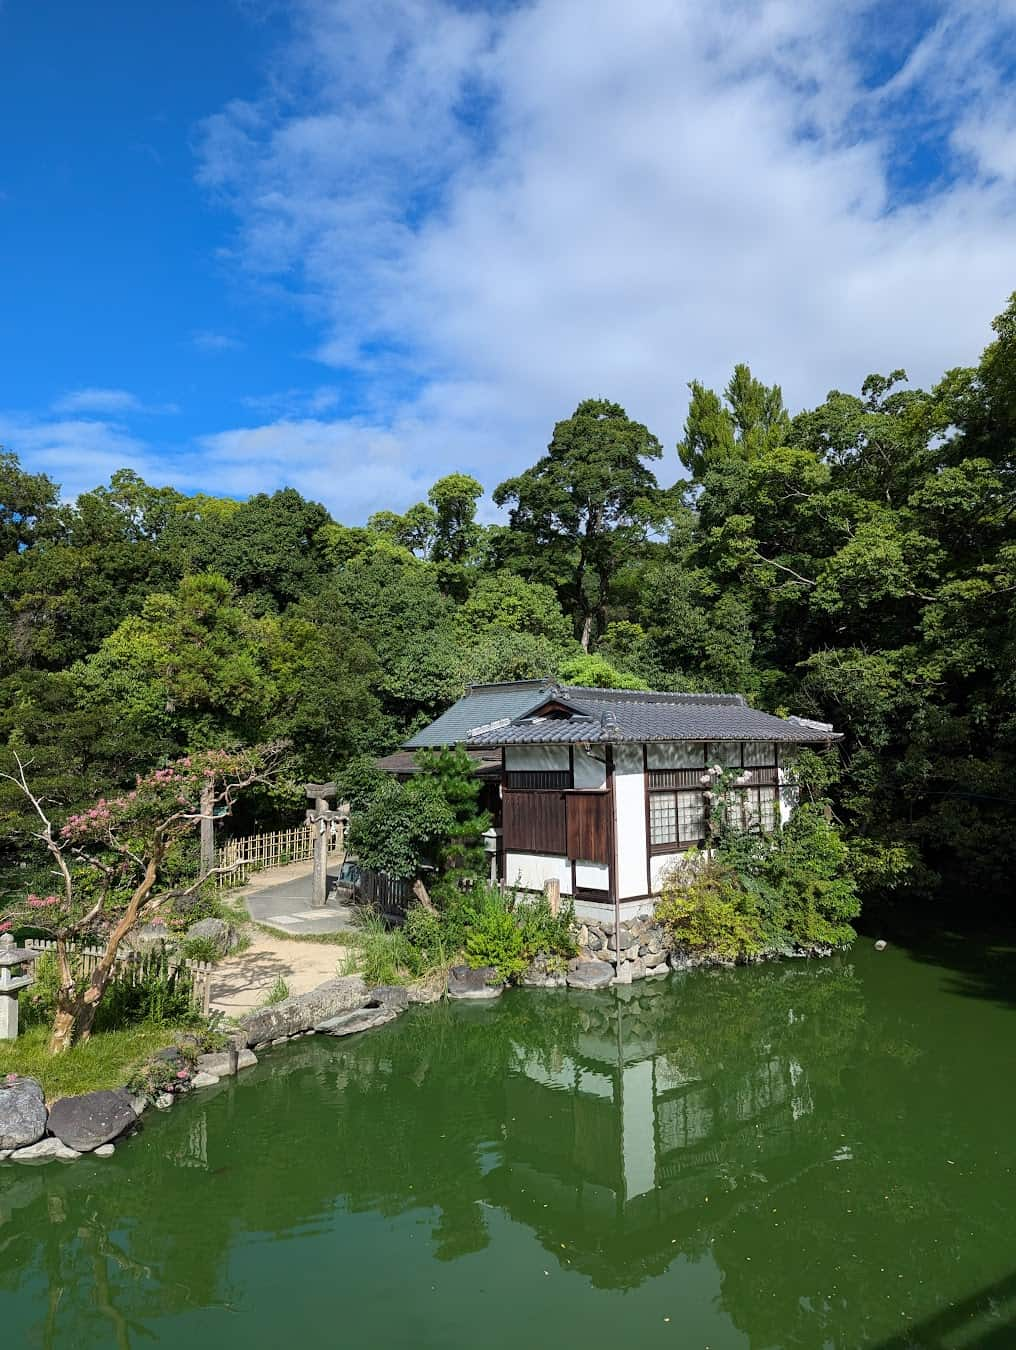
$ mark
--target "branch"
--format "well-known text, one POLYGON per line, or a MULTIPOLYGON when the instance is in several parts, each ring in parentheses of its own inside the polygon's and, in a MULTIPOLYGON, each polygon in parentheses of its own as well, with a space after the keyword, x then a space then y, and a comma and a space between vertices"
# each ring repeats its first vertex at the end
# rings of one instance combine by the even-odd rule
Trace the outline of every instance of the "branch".
POLYGON ((43 828, 37 837, 41 838, 56 861, 63 879, 66 902, 69 908, 72 902, 73 882, 61 848, 53 838, 52 825, 41 806, 41 799, 34 794, 28 784, 25 772, 25 766, 16 752, 11 752, 18 767, 17 777, 5 772, 0 772, 0 776, 15 784, 31 804, 43 824, 43 828))
POLYGON ((756 550, 753 550, 751 555, 767 565, 771 566, 789 574, 801 584, 809 586, 815 586, 818 584, 815 580, 805 577, 791 568, 766 557, 756 550))

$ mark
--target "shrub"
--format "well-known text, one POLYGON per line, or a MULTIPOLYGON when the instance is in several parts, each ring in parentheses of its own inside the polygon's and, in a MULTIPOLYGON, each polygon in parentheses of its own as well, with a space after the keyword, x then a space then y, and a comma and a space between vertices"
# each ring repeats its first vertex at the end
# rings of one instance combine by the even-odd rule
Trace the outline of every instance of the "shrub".
POLYGON ((820 944, 838 946, 850 943, 855 935, 849 921, 861 911, 856 883, 850 869, 849 849, 820 804, 804 804, 797 808, 787 825, 770 834, 756 835, 724 833, 717 855, 737 874, 761 918, 765 945, 774 948, 820 944))
POLYGON ((416 950, 424 969, 448 964, 458 944, 454 943, 452 934, 441 914, 418 904, 411 907, 406 916, 403 933, 406 939, 416 950))
POLYGON ((268 992, 258 1006, 262 1007, 269 1007, 285 1001, 290 995, 289 987, 283 976, 277 976, 268 992))
POLYGON ((35 983, 20 995, 20 1010, 22 1025, 26 1028, 32 1026, 51 1023, 57 1004, 57 995, 59 984, 59 974, 56 956, 54 952, 44 952, 34 964, 35 983))
POLYGON ((205 937, 193 937, 182 941, 179 948, 180 956, 184 959, 213 963, 221 959, 222 953, 218 945, 213 939, 205 937))
POLYGON ((546 898, 542 895, 535 900, 522 903, 517 906, 518 921, 522 933, 524 954, 530 960, 540 953, 565 959, 574 956, 578 949, 572 930, 574 919, 574 908, 571 902, 566 902, 555 917, 546 898))
POLYGON ((404 929, 389 927, 381 915, 368 909, 362 914, 361 927, 350 939, 351 949, 343 965, 343 973, 361 973, 369 985, 398 984, 419 973, 426 967, 421 953, 410 940, 404 929))
POLYGON ((731 867, 719 859, 692 851, 680 862, 671 867, 664 878, 660 901, 656 910, 656 920, 666 926, 674 943, 713 953, 725 960, 739 960, 759 953, 764 947, 763 929, 750 896, 731 867))
POLYGON ((192 977, 185 967, 171 967, 166 952, 156 950, 140 959, 136 968, 123 970, 111 980, 96 1016, 95 1030, 120 1029, 143 1022, 181 1025, 197 1019, 198 1015, 191 1002, 192 977))
POLYGON ((505 905, 488 903, 476 913, 476 919, 466 938, 466 953, 469 964, 475 967, 493 966, 506 981, 522 973, 528 963, 524 952, 522 931, 514 913, 505 905))

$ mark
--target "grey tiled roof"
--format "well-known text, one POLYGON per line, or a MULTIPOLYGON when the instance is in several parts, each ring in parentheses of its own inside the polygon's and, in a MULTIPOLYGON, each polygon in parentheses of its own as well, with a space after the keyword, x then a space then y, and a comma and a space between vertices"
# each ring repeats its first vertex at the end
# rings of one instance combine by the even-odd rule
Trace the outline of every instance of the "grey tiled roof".
POLYGON ((411 745, 463 742, 472 748, 527 744, 559 744, 583 742, 736 741, 755 740, 800 743, 826 743, 840 738, 828 725, 798 719, 784 719, 750 708, 740 695, 626 691, 557 686, 535 681, 474 688, 449 711, 406 744, 411 745), (555 694, 576 712, 569 718, 527 718, 555 694))
POLYGON ((466 742, 472 729, 502 720, 510 720, 527 712, 541 700, 541 693, 551 687, 551 680, 531 680, 506 683, 472 686, 466 695, 428 726, 422 729, 404 743, 408 747, 451 745, 466 742))

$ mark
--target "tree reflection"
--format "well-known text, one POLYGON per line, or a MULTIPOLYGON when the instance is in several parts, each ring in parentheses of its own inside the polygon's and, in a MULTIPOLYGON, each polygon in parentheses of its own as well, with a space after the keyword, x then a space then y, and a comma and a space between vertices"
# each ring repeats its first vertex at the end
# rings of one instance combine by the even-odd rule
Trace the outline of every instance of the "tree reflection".
MULTIPOLYGON (((267 1055, 261 1067, 177 1108, 106 1162, 0 1172, 0 1290, 19 1293, 13 1343, 130 1347, 168 1315, 192 1309, 229 1309, 252 1296, 233 1257, 251 1239, 282 1241, 351 1223, 346 1213, 426 1218, 432 1258, 452 1263, 493 1246, 491 1219, 496 1210, 527 1226, 552 1256, 602 1290, 633 1289, 685 1261, 715 1270, 722 1314, 758 1348, 862 1350, 928 1315, 930 1291, 959 1300, 973 1251, 992 1251, 1012 1225, 989 1177, 947 1168, 963 1153, 971 1103, 984 1098, 983 1065, 968 1048, 961 1063, 905 997, 869 1008, 853 963, 845 961, 710 972, 598 994, 519 992, 492 1006, 441 1005, 412 1011, 396 1023, 345 1042, 314 1038, 267 1055)), ((1005 1116, 983 1123, 988 1146, 1008 1147, 1005 1116)))

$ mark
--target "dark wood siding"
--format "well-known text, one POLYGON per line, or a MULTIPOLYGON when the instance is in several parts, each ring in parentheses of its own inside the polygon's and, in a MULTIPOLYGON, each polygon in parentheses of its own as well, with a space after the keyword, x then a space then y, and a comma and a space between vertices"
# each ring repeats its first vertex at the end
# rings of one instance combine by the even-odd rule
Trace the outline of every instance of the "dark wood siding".
POLYGON ((568 838, 564 794, 559 792, 513 790, 503 794, 503 845, 506 851, 521 851, 562 856, 566 855, 568 838))
POLYGON ((607 793, 569 793, 566 799, 567 811, 567 854, 569 858, 609 864, 611 860, 610 837, 610 801, 607 793))
POLYGON ((505 787, 509 790, 564 790, 572 788, 572 774, 570 770, 525 770, 521 771, 505 771, 505 787))

